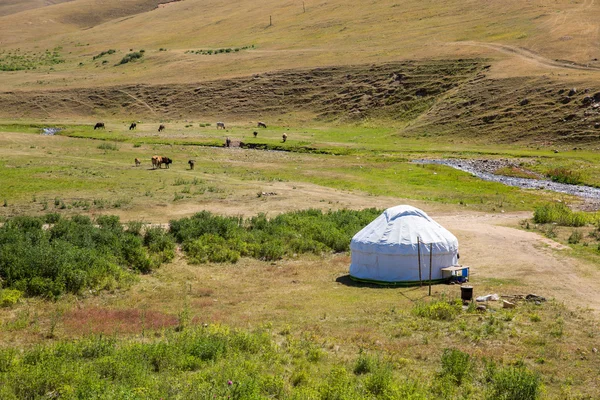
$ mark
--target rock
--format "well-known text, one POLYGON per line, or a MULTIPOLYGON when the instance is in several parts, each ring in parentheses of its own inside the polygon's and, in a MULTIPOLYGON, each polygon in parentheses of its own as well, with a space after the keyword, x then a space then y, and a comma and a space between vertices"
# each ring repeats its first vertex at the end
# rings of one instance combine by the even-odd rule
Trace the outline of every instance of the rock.
POLYGON ((592 104, 594 100, 593 97, 589 96, 587 96, 582 99, 582 104, 585 106, 592 104))
POLYGON ((520 101, 522 102, 518 103, 522 106, 526 106, 525 105, 529 104, 529 100, 526 98, 520 101))
POLYGON ((527 300, 532 300, 539 301, 543 302, 546 301, 545 297, 534 294, 529 294, 525 296, 526 301, 527 300))
POLYGON ((484 305, 479 305, 476 307, 476 311, 481 312, 485 312, 487 309, 488 308, 484 305))
POLYGON ((577 89, 576 88, 572 88, 568 93, 569 98, 570 97, 576 94, 577 93, 577 89))
POLYGON ((556 154, 557 153, 559 153, 559 151, 555 149, 555 150, 552 151, 556 154))
POLYGON ((592 348, 592 351, 595 353, 599 352, 598 351, 598 349, 596 348, 592 348))
POLYGON ((415 95, 419 97, 423 97, 427 95, 427 90, 424 88, 420 88, 416 90, 415 95))
POLYGON ((516 305, 515 304, 505 300, 503 300, 503 308, 515 308, 516 305))
POLYGON ((599 127, 600 129, 600 123, 596 122, 594 125, 594 128, 598 129, 599 127))
POLYGON ((569 97, 565 97, 560 100, 560 103, 564 104, 568 104, 571 100, 571 98, 569 97))
POLYGON ((594 101, 596 102, 600 102, 600 92, 598 92, 594 94, 593 97, 594 101))

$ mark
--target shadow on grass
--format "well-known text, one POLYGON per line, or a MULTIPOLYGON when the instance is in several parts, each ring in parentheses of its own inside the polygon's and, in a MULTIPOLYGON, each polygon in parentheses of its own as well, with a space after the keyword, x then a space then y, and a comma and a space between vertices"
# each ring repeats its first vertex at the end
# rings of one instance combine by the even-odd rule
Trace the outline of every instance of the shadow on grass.
POLYGON ((406 287, 407 286, 385 285, 381 285, 373 283, 356 281, 351 278, 349 274, 335 278, 337 282, 349 287, 383 289, 396 289, 400 295, 413 302, 415 302, 427 297, 426 286, 420 287, 418 285, 406 287))

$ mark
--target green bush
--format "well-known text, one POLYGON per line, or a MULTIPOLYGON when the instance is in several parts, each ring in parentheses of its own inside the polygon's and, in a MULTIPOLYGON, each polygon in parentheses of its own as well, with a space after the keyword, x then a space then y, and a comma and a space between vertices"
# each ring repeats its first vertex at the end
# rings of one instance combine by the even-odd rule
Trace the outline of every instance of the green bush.
POLYGON ((580 172, 569 170, 563 167, 559 168, 556 168, 549 171, 546 174, 552 181, 560 183, 568 184, 577 185, 582 183, 582 177, 580 172))
POLYGON ((45 217, 17 217, 9 219, 0 229, 0 277, 7 288, 15 289, 23 292, 27 295, 54 298, 66 292, 78 294, 87 289, 101 289, 127 283, 131 280, 131 271, 146 273, 174 256, 174 243, 166 233, 153 232, 146 243, 139 233, 125 230, 116 216, 102 216, 93 221, 88 216, 74 216, 69 219, 50 214, 45 217), (49 229, 42 228, 47 220, 55 221, 49 229))
POLYGON ((242 255, 268 261, 275 260, 295 254, 309 253, 320 254, 326 252, 341 252, 348 251, 351 237, 380 214, 380 210, 372 209, 359 211, 343 210, 325 213, 312 209, 281 214, 272 219, 267 219, 263 213, 245 220, 239 217, 225 217, 217 216, 205 211, 188 218, 171 221, 170 231, 177 241, 184 244, 184 250, 190 255, 189 250, 194 252, 194 262, 200 263, 208 261, 236 259, 242 255), (207 238, 192 244, 205 235, 211 235, 210 242, 211 249, 207 249, 207 238), (209 252, 215 253, 211 260, 208 256, 209 252))
POLYGON ((117 65, 121 65, 134 61, 143 57, 144 50, 140 50, 139 52, 134 52, 126 54, 117 65))
POLYGON ((355 363, 353 371, 355 375, 360 375, 369 373, 373 371, 377 365, 377 360, 371 356, 365 354, 361 351, 358 358, 355 363))
POLYGON ((578 230, 574 230, 571 234, 568 239, 568 243, 571 244, 577 244, 582 240, 583 236, 583 234, 578 230))
POLYGON ((462 306, 459 300, 451 303, 441 300, 439 301, 435 301, 431 303, 426 303, 420 302, 416 303, 413 309, 414 314, 420 317, 436 320, 453 320, 462 310, 462 306))
POLYGON ((456 349, 444 349, 441 359, 441 364, 442 368, 441 375, 452 379, 455 384, 460 386, 465 380, 469 378, 472 368, 472 363, 468 354, 456 349))
POLYGON ((8 289, 0 289, 0 307, 9 307, 17 303, 21 297, 23 293, 22 292, 18 290, 8 289))
POLYGON ((534 213, 534 221, 537 223, 555 223, 562 226, 569 226, 578 227, 586 225, 592 217, 584 212, 574 212, 567 206, 563 203, 549 203, 544 205, 536 207, 534 213))
POLYGON ((513 367, 512 366, 495 370, 491 376, 491 384, 486 397, 491 400, 534 400, 539 398, 541 391, 541 385, 540 378, 538 374, 530 371, 524 367, 513 367))

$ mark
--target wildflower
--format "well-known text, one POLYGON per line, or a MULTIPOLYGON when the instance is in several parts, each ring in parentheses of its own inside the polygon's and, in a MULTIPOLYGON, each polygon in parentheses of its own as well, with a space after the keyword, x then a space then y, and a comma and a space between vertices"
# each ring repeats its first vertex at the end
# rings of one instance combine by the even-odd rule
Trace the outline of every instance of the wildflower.
POLYGON ((230 380, 227 381, 229 382, 227 382, 229 386, 230 386, 234 383, 230 380))

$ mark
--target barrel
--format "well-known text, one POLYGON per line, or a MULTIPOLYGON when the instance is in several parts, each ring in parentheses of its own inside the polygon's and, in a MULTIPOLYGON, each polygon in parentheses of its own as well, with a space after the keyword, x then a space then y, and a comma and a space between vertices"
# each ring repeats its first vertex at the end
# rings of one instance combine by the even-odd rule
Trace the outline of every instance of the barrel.
POLYGON ((464 301, 471 301, 473 298, 473 287, 468 285, 465 285, 461 286, 461 299, 464 301))

